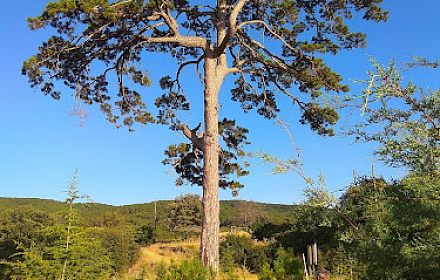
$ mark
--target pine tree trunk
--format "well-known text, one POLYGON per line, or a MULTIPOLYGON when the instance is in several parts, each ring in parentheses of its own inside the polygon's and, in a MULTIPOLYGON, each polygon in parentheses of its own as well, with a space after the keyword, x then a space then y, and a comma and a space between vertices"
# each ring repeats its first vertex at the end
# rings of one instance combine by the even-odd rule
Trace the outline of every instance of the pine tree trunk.
POLYGON ((204 139, 204 169, 203 192, 203 212, 202 225, 201 248, 201 258, 202 264, 206 267, 210 267, 218 272, 219 264, 219 174, 218 163, 219 153, 218 130, 218 94, 221 83, 216 72, 217 59, 210 57, 210 52, 208 49, 205 54, 204 69, 204 80, 205 84, 204 97, 204 122, 205 126, 204 139))
MULTIPOLYGON (((208 45, 205 50, 204 71, 204 123, 205 127, 204 138, 204 167, 203 190, 203 212, 202 225, 201 248, 201 258, 202 264, 206 267, 210 267, 217 272, 217 279, 219 279, 219 242, 220 220, 219 216, 220 212, 219 201, 219 149, 218 114, 219 104, 218 97, 219 91, 226 73, 227 65, 226 57, 225 53, 214 55, 212 47, 208 45)), ((217 30, 217 48, 225 37, 226 31, 226 0, 217 0, 218 7, 216 28, 217 30)))

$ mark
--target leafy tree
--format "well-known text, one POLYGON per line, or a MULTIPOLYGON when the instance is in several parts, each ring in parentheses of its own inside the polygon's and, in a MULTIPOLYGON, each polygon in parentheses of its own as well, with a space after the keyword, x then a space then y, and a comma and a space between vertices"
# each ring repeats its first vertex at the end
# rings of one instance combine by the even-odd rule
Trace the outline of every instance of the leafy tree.
POLYGON ((45 279, 58 280, 63 278, 68 279, 102 279, 102 277, 109 277, 110 273, 114 272, 111 266, 111 259, 106 255, 107 249, 102 244, 100 239, 95 238, 96 236, 92 234, 88 235, 88 230, 81 231, 82 235, 74 238, 70 244, 68 253, 65 250, 65 236, 58 226, 50 229, 47 233, 45 242, 34 242, 28 247, 23 249, 23 259, 16 263, 14 269, 14 279, 27 279, 32 280, 45 279))
POLYGON ((220 244, 220 251, 221 261, 226 268, 230 268, 232 262, 235 266, 245 267, 253 271, 259 271, 262 267, 263 264, 267 262, 265 247, 253 244, 252 240, 247 236, 244 235, 228 234, 220 244))
POLYGON ((236 208, 235 211, 235 220, 236 218, 235 224, 238 225, 242 226, 247 227, 251 225, 257 221, 257 219, 262 218, 264 214, 264 213, 261 206, 253 201, 238 200, 236 208))
POLYGON ((293 225, 288 223, 279 224, 275 224, 271 222, 267 222, 263 220, 255 224, 252 228, 252 234, 256 239, 261 240, 269 239, 273 238, 278 234, 286 231, 292 228, 293 225))
POLYGON ((115 212, 104 214, 99 226, 85 227, 80 211, 77 211, 78 201, 86 197, 77 190, 77 173, 76 171, 67 190, 68 196, 65 205, 66 209, 62 216, 52 217, 46 213, 32 209, 28 206, 22 206, 13 211, 5 211, 5 219, 0 222, 0 228, 1 236, 0 240, 2 269, 1 274, 2 279, 27 279, 31 280, 44 279, 60 280, 65 279, 101 279, 121 271, 134 260, 139 248, 135 245, 133 235, 123 218, 115 212))
POLYGON ((436 279, 440 269, 438 262, 438 256, 431 251, 439 246, 440 241, 438 233, 440 226, 439 211, 440 203, 437 195, 440 184, 439 178, 425 177, 411 174, 399 181, 387 183, 383 180, 364 178, 349 188, 347 192, 342 198, 342 209, 367 235, 367 239, 361 236, 351 228, 343 227, 339 232, 340 244, 339 248, 354 265, 352 268, 359 279, 436 279))
POLYGON ((48 226, 53 226, 55 222, 55 218, 48 213, 38 210, 37 210, 30 206, 20 206, 16 209, 12 210, 8 210, 1 212, 0 229, 0 279, 10 279, 17 262, 23 260, 23 254, 24 249, 29 247, 36 242, 43 242, 46 238, 47 233, 46 230, 48 226))
POLYGON ((394 263, 398 254, 396 251, 392 251, 387 243, 393 238, 389 231, 391 223, 392 217, 389 212, 390 206, 386 198, 387 196, 386 191, 389 185, 384 179, 373 178, 364 178, 358 178, 354 184, 349 187, 346 193, 341 196, 341 211, 351 219, 351 221, 366 235, 361 235, 356 231, 351 228, 341 224, 339 230, 336 234, 339 240, 339 245, 338 249, 346 256, 348 266, 357 279, 361 279, 370 277, 375 278, 383 278, 387 279, 396 273, 397 267, 394 263), (375 275, 370 273, 375 271, 375 275))
POLYGON ((105 273, 117 273, 122 272, 126 269, 128 265, 132 264, 138 256, 139 248, 134 241, 133 234, 126 226, 117 226, 119 227, 87 228, 85 236, 99 240, 104 251, 100 257, 107 261, 106 265, 101 267, 101 270, 105 273))
POLYGON ((299 258, 297 258, 292 250, 284 250, 280 248, 277 252, 277 256, 272 265, 273 267, 272 269, 269 263, 266 263, 263 267, 261 272, 258 276, 258 280, 274 280, 272 279, 281 280, 289 280, 304 279, 304 266, 299 258))
POLYGON ((174 203, 170 204, 169 215, 170 225, 170 229, 177 233, 183 233, 187 238, 192 226, 201 226, 202 220, 202 202, 200 196, 196 194, 187 194, 176 197, 174 203))
POLYGON ((431 62, 425 59, 415 57, 414 62, 404 64, 403 69, 398 67, 397 63, 393 61, 387 66, 383 66, 373 59, 374 70, 368 72, 369 78, 360 82, 367 85, 365 90, 358 96, 353 96, 350 100, 358 107, 362 107, 364 118, 348 133, 355 136, 358 141, 368 142, 373 141, 379 143, 379 147, 375 152, 379 159, 392 166, 402 166, 413 172, 420 172, 426 175, 440 176, 440 91, 422 87, 410 81, 405 84, 402 74, 402 71, 417 70, 417 68, 436 69, 439 65, 440 61, 431 62))
POLYGON ((80 224, 80 217, 78 212, 75 207, 77 201, 88 197, 81 194, 77 189, 77 172, 76 170, 67 190, 68 196, 66 200, 66 205, 67 209, 63 218, 64 221, 44 230, 44 239, 33 239, 28 246, 22 246, 22 259, 16 263, 15 275, 21 279, 85 279, 98 279, 108 272, 102 267, 108 267, 108 261, 105 255, 105 247, 102 246, 101 241, 93 236, 89 236, 85 234, 85 230, 80 224))
POLYGON ((315 202, 309 202, 303 206, 308 211, 301 211, 297 224, 293 226, 292 230, 276 235, 277 243, 287 247, 291 247, 297 252, 304 252, 305 246, 314 240, 320 244, 320 264, 341 274, 350 275, 356 279, 436 279, 439 272, 438 256, 432 252, 438 247, 439 213, 440 202, 438 198, 439 178, 428 177, 421 177, 415 173, 407 176, 399 181, 387 182, 380 178, 358 178, 340 198, 339 210, 343 218, 336 212, 315 202), (352 224, 346 223, 348 219, 352 224))
POLYGON ((245 112, 255 109, 258 114, 269 119, 276 118, 279 110, 276 101, 278 93, 289 96, 302 112, 300 123, 308 125, 320 135, 333 135, 330 126, 338 120, 338 114, 327 106, 321 106, 303 95, 316 99, 325 91, 348 91, 348 87, 341 84, 341 78, 326 65, 321 57, 324 53, 335 54, 340 50, 366 46, 365 34, 350 31, 345 21, 352 19, 354 13, 362 13, 365 20, 382 21, 388 16, 380 7, 381 0, 334 0, 318 1, 300 0, 296 1, 282 0, 220 0, 203 3, 185 0, 180 1, 158 0, 61 0, 48 4, 42 14, 28 20, 31 29, 53 27, 57 34, 42 44, 37 54, 23 63, 22 73, 27 75, 32 87, 39 87, 43 93, 57 99, 61 97, 60 82, 74 92, 78 115, 83 116, 81 104, 98 103, 110 122, 118 126, 124 124, 131 128, 134 123, 160 123, 170 125, 171 130, 180 130, 190 142, 170 146, 165 163, 172 165, 181 177, 178 183, 186 182, 203 185, 203 224, 201 242, 201 258, 203 265, 218 268, 219 215, 218 187, 230 187, 234 192, 243 185, 230 179, 228 175, 247 175, 237 160, 245 154, 242 147, 246 142, 247 129, 237 126, 235 120, 224 119, 219 121, 219 91, 226 76, 232 74, 236 77, 235 86, 231 91, 231 99, 240 103, 245 112), (127 79, 140 86, 149 86, 151 82, 142 64, 144 52, 153 53, 167 53, 178 61, 175 79, 168 76, 159 81, 166 93, 156 99, 157 116, 147 109, 147 104, 140 93, 140 87, 127 87, 127 79), (181 121, 180 113, 190 110, 190 101, 182 90, 179 78, 182 68, 202 65, 203 71, 197 71, 204 87, 203 99, 204 103, 203 132, 199 132, 201 125, 191 129, 181 121), (115 72, 118 90, 111 95, 107 74, 115 72), (225 145, 219 146, 219 134, 225 145))
POLYGON ((374 70, 368 72, 368 78, 359 82, 367 85, 360 95, 351 96, 347 101, 362 109, 364 118, 348 133, 355 136, 358 142, 377 142, 380 146, 375 152, 379 159, 392 166, 403 167, 411 172, 399 181, 387 184, 380 180, 361 180, 362 187, 357 186, 351 187, 343 200, 351 212, 352 216, 368 234, 370 241, 343 236, 358 252, 353 252, 365 267, 364 278, 415 279, 436 279, 440 268, 436 263, 438 257, 432 254, 432 249, 438 247, 438 203, 440 160, 440 91, 422 87, 412 82, 405 82, 401 72, 427 70, 435 71, 440 62, 415 57, 413 62, 405 63, 402 68, 393 60, 386 66, 382 66, 376 60, 372 59, 374 70))
MULTIPOLYGON (((296 159, 284 161, 264 155, 260 156, 267 162, 276 164, 275 173, 294 171, 304 178, 312 188, 308 192, 308 202, 302 206, 305 211, 301 211, 293 230, 276 236, 279 244, 299 250, 305 245, 294 241, 319 239, 318 244, 324 244, 324 261, 328 267, 336 268, 343 273, 351 272, 351 276, 357 279, 437 279, 440 272, 437 255, 432 253, 438 248, 439 178, 439 158, 438 154, 439 134, 439 91, 425 89, 410 82, 404 86, 401 71, 393 60, 388 67, 384 67, 373 61, 376 70, 369 72, 370 78, 362 82, 367 84, 366 89, 358 96, 349 96, 345 101, 354 102, 356 108, 362 108, 365 118, 349 133, 356 136, 358 141, 376 141, 381 145, 375 152, 379 159, 393 166, 403 166, 411 172, 399 181, 387 182, 380 178, 357 178, 338 202, 328 195, 327 191, 314 186, 313 181, 304 175, 301 164, 296 159)), ((440 62, 431 62, 425 59, 416 58, 415 62, 404 64, 405 70, 421 67, 426 68, 437 68, 440 62)), ((266 276, 271 277, 270 273, 266 270, 266 276)))
POLYGON ((147 245, 154 243, 156 237, 155 232, 153 227, 149 225, 144 225, 140 227, 140 228, 137 233, 136 231, 135 237, 135 241, 136 243, 144 246, 147 245))
POLYGON ((116 211, 109 211, 104 213, 100 217, 99 227, 87 227, 85 235, 100 241, 105 250, 103 256, 109 260, 108 266, 111 268, 111 271, 120 272, 135 260, 138 252, 138 247, 135 243, 135 235, 126 221, 125 217, 116 211))
POLYGON ((440 261, 438 253, 440 242, 439 234, 440 230, 440 198, 439 194, 440 186, 440 178, 428 176, 422 177, 417 174, 410 174, 399 182, 393 185, 388 196, 393 219, 390 231, 394 236, 392 245, 398 244, 399 252, 399 274, 401 278, 410 279, 437 279, 440 272, 440 261))

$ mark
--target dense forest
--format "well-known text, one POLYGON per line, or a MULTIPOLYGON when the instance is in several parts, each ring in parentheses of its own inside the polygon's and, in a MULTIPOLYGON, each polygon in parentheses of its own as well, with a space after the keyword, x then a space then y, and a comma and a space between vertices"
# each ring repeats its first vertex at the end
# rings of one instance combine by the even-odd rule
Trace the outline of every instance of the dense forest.
MULTIPOLYGON (((221 210, 220 214, 221 226, 226 230, 231 227, 248 227, 254 224, 258 220, 266 220, 276 224, 293 221, 297 206, 291 205, 271 204, 240 200, 223 200, 221 203, 221 210)), ((109 213, 120 216, 127 224, 134 229, 139 229, 144 226, 154 227, 155 221, 155 202, 140 204, 117 206, 88 202, 75 204, 75 208, 84 223, 92 225, 97 223, 109 213)), ((62 216, 65 211, 66 206, 64 202, 46 199, 28 198, 10 198, 0 197, 0 213, 4 213, 27 206, 31 206, 34 210, 46 212, 51 215, 62 216)), ((170 234, 169 228, 170 224, 169 213, 170 207, 176 202, 172 200, 160 200, 156 202, 156 220, 157 234, 156 238, 161 239, 171 239, 175 238, 173 234, 170 234)))

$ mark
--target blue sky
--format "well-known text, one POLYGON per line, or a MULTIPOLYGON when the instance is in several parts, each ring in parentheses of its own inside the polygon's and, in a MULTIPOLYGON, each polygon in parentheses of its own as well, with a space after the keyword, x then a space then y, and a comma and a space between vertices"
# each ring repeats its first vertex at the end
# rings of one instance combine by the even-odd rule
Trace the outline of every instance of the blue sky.
MULTIPOLYGON (((30 88, 20 70, 23 61, 35 53, 40 43, 49 37, 46 31, 31 32, 27 27, 26 17, 38 15, 45 4, 46 0, 3 0, 4 7, 0 21, 0 59, 1 63, 0 88, 0 197, 35 197, 62 200, 66 197, 64 192, 75 169, 79 169, 79 188, 96 202, 117 205, 149 202, 155 199, 171 199, 180 194, 190 192, 200 193, 200 188, 194 186, 176 187, 168 166, 162 166, 163 151, 169 144, 179 141, 182 137, 164 127, 156 125, 138 126, 135 132, 128 132, 125 128, 115 129, 95 107, 86 108, 88 115, 81 126, 78 117, 68 116, 74 105, 70 93, 66 92, 60 101, 56 101, 30 88)), ((327 57, 329 64, 340 73, 353 90, 361 89, 350 83, 350 79, 362 79, 371 65, 367 54, 376 58, 384 64, 394 57, 399 61, 409 61, 411 55, 423 56, 433 59, 439 59, 440 31, 440 2, 436 0, 385 0, 384 7, 390 11, 389 22, 379 24, 360 21, 352 22, 356 29, 367 33, 368 45, 366 49, 340 53, 335 57, 327 57)), ((371 174, 371 165, 375 165, 376 174, 396 178, 403 175, 404 171, 385 167, 370 157, 374 144, 351 144, 352 140, 337 137, 323 138, 311 133, 306 126, 298 124, 296 108, 290 108, 289 101, 279 105, 283 110, 282 118, 291 125, 291 131, 295 138, 295 144, 303 149, 302 153, 307 175, 315 178, 320 172, 325 176, 329 189, 338 190, 351 183, 353 170, 358 174, 371 174)), ((242 180, 245 185, 238 198, 263 202, 288 204, 301 201, 304 184, 302 179, 294 173, 276 176, 270 175, 269 166, 257 165, 250 168, 251 174, 242 180)), ((292 153, 289 138, 282 128, 251 113, 243 115, 238 105, 230 103, 227 82, 221 92, 220 100, 225 101, 219 114, 238 119, 238 124, 249 128, 251 145, 249 151, 265 150, 281 157, 289 157, 292 153)), ((175 74, 167 71, 174 64, 159 57, 149 70, 155 83, 162 74, 175 74)), ((414 80, 436 88, 440 86, 440 77, 421 73, 408 74, 414 80)), ((200 92, 201 88, 191 70, 186 70, 184 74, 186 92, 200 92)), ((196 93, 191 96, 196 116, 200 108, 201 101, 196 93)), ((230 191, 221 191, 221 199, 231 199, 230 191)), ((200 120, 194 117, 190 121, 195 126, 200 120)), ((146 95, 158 87, 146 88, 146 95)))

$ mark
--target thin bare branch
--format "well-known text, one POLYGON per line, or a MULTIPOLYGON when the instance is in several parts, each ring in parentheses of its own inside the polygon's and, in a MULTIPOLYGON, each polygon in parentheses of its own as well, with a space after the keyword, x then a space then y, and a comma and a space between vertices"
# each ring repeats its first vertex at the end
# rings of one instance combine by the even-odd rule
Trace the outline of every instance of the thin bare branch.
POLYGON ((284 40, 284 38, 274 31, 272 29, 266 22, 259 20, 253 20, 251 21, 244 22, 237 26, 237 30, 240 29, 242 29, 245 25, 254 24, 260 24, 264 26, 267 31, 268 31, 275 37, 285 45, 285 46, 299 55, 303 56, 304 54, 299 51, 300 50, 294 47, 284 40))
POLYGON ((180 83, 180 79, 179 79, 181 72, 183 69, 185 67, 192 64, 196 64, 198 69, 198 67, 199 63, 204 59, 203 55, 196 59, 198 60, 183 62, 185 63, 180 64, 178 69, 177 72, 175 81, 178 83, 178 87, 181 88, 180 83))

